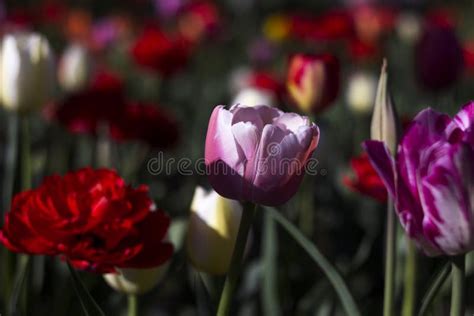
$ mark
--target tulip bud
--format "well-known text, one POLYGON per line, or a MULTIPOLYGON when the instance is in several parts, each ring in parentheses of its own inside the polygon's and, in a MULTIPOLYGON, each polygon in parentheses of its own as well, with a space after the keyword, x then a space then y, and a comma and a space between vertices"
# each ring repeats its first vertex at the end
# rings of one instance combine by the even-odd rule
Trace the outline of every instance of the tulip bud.
POLYGON ((128 268, 122 269, 117 269, 117 273, 108 273, 103 276, 108 285, 117 291, 126 294, 142 294, 149 291, 162 280, 170 264, 166 263, 162 265, 154 268, 142 269, 132 269, 128 268))
POLYGON ((242 212, 242 207, 239 202, 222 197, 212 190, 208 193, 202 187, 197 187, 193 199, 191 206, 191 214, 188 231, 187 240, 187 250, 190 261, 196 269, 212 274, 221 275, 227 272, 236 240, 242 212))
POLYGON ((262 89, 254 88, 247 88, 242 90, 237 94, 233 100, 232 104, 245 104, 249 106, 262 105, 276 105, 277 103, 275 95, 270 92, 271 91, 266 91, 262 89))
POLYGON ((334 56, 327 54, 318 55, 302 54, 295 54, 290 60, 287 77, 287 88, 290 96, 297 107, 304 112, 309 113, 316 113, 320 112, 330 105, 336 99, 339 89, 339 64, 337 60, 334 56))
POLYGON ((59 65, 58 74, 59 83, 65 91, 72 92, 80 90, 86 86, 90 77, 90 59, 86 48, 77 44, 73 44, 66 49, 62 57, 59 65))
POLYGON ((378 84, 371 126, 371 139, 385 142, 385 143, 393 155, 396 151, 398 136, 398 120, 397 113, 387 86, 387 61, 384 59, 378 84))
POLYGON ((377 83, 376 78, 371 73, 360 72, 355 74, 350 77, 346 93, 346 100, 349 106, 354 112, 363 114, 368 113, 373 109, 373 101, 375 97, 377 88, 377 83))
POLYGON ((39 108, 45 104, 52 91, 53 85, 53 61, 52 52, 48 42, 44 36, 34 33, 13 35, 9 34, 4 36, 2 43, 0 65, 0 72, 1 84, 0 86, 2 103, 7 109, 22 112, 27 112, 39 108))

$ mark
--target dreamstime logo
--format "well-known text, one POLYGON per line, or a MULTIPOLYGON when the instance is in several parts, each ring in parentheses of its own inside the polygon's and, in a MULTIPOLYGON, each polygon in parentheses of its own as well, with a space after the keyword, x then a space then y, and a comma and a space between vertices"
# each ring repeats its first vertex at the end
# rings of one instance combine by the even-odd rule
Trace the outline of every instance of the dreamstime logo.
MULTIPOLYGON (((266 149, 267 155, 253 162, 251 167, 256 169, 257 174, 265 174, 274 176, 293 175, 300 175, 303 173, 310 175, 319 175, 326 176, 327 170, 323 168, 319 168, 319 161, 314 158, 309 158, 304 165, 300 159, 284 157, 285 153, 280 143, 269 143, 266 149)), ((147 165, 147 171, 153 175, 169 175, 177 173, 184 176, 216 174, 225 175, 240 175, 239 170, 236 170, 221 160, 215 161, 207 165, 205 158, 201 158, 194 161, 189 158, 179 158, 181 159, 171 158, 165 159, 163 153, 159 152, 157 156, 148 160, 147 165)))

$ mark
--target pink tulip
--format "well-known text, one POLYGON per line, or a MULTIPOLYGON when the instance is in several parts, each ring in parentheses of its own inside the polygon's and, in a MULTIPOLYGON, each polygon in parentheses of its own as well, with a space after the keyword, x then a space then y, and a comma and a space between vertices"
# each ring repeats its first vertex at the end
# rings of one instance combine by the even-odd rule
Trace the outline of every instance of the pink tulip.
POLYGON ((293 113, 285 113, 275 108, 263 105, 254 107, 248 107, 240 105, 234 105, 228 110, 223 106, 217 106, 211 116, 206 137, 205 160, 210 183, 219 194, 227 198, 244 201, 248 201, 263 205, 274 206, 287 202, 296 192, 303 177, 306 165, 318 143, 319 137, 319 128, 306 117, 293 113))

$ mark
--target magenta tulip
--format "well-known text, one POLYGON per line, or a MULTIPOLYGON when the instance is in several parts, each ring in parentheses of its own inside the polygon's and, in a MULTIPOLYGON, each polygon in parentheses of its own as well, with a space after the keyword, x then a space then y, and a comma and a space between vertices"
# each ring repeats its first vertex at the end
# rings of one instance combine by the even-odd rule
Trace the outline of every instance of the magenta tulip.
POLYGON ((453 119, 431 109, 427 109, 418 114, 401 140, 396 157, 392 158, 383 143, 375 141, 366 141, 364 144, 372 163, 383 180, 390 194, 394 199, 397 212, 403 227, 411 238, 429 255, 458 255, 474 250, 474 123, 474 101, 466 105, 453 119))
POLYGON ((319 128, 306 117, 293 113, 284 113, 276 108, 265 106, 248 107, 240 105, 234 105, 228 110, 223 106, 217 106, 211 116, 206 137, 205 160, 210 182, 214 189, 221 195, 227 198, 271 206, 283 204, 295 194, 302 180, 306 165, 318 143, 319 137, 319 128))

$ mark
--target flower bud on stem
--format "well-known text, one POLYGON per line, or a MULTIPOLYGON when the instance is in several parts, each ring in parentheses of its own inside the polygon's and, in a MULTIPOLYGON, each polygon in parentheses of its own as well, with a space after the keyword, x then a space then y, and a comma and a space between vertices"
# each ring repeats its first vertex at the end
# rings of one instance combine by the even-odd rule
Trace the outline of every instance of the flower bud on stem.
POLYGON ((256 204, 245 202, 236 242, 232 256, 230 266, 227 275, 223 290, 222 291, 217 312, 217 316, 228 316, 234 294, 237 284, 241 266, 242 266, 243 256, 249 232, 256 212, 257 206, 256 204))

